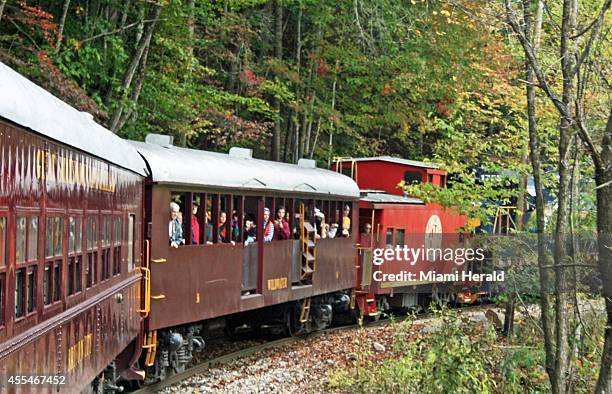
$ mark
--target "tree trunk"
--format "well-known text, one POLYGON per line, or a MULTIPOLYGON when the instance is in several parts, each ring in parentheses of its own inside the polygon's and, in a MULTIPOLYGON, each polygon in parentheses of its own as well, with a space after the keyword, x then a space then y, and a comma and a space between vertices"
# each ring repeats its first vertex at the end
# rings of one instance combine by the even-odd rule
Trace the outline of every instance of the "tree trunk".
POLYGON ((599 375, 595 393, 612 393, 612 113, 610 111, 602 144, 602 166, 596 169, 595 179, 597 186, 597 219, 598 241, 598 264, 603 287, 603 293, 607 315, 607 322, 604 336, 605 340, 599 375))
MULTIPOLYGON (((275 57, 279 60, 282 60, 282 19, 282 5, 281 0, 274 0, 275 35, 274 40, 275 57)), ((281 104, 279 99, 275 98, 273 100, 273 106, 276 110, 280 118, 275 121, 273 133, 271 155, 271 160, 276 161, 280 161, 280 149, 281 127, 281 121, 280 117, 281 113, 281 104)))
MULTIPOLYGON (((295 114, 295 132, 294 136, 295 146, 295 162, 297 163, 299 159, 304 156, 304 133, 305 131, 300 122, 300 110, 305 113, 305 109, 299 106, 295 114)), ((301 27, 303 10, 301 4, 299 4, 297 24, 296 35, 296 68, 298 76, 299 77, 301 73, 301 54, 302 46, 301 27)), ((299 84, 296 90, 296 99, 297 103, 301 103, 301 90, 299 84)))
POLYGON ((188 50, 191 57, 193 54, 194 47, 195 25, 195 0, 188 0, 187 4, 189 15, 188 13, 188 18, 187 22, 189 43, 188 50))
POLYGON ((3 15, 3 11, 6 4, 7 0, 0 0, 0 22, 1 20, 3 15))
MULTIPOLYGON (((67 14, 69 8, 70 2, 70 0, 65 0, 63 6, 62 13, 59 24, 58 28, 57 37, 55 48, 56 53, 59 53, 61 45, 61 43, 63 39, 63 32, 65 25, 67 14)), ((0 13, 1 15, 1 10, 0 13)))
POLYGON ((144 33, 145 23, 144 25, 145 15, 145 9, 146 9, 144 5, 140 5, 138 12, 139 16, 138 19, 140 22, 136 29, 136 32, 134 42, 139 43, 144 33))
MULTIPOLYGON (((144 52, 135 77, 134 87, 130 95, 129 99, 132 103, 136 104, 138 100, 141 90, 144 79, 146 75, 146 66, 150 45, 147 45, 144 52)), ((133 107, 123 112, 118 123, 117 130, 121 130, 125 124, 132 116, 134 112, 133 107)), ((183 134, 180 142, 180 146, 186 146, 186 139, 184 134, 183 134)))
MULTIPOLYGON (((521 173, 519 178, 518 193, 516 208, 517 213, 516 218, 516 230, 520 232, 523 231, 525 223, 524 222, 525 213, 527 205, 526 199, 528 180, 528 173, 521 173)), ((523 155, 521 159, 521 165, 527 165, 529 161, 528 149, 523 155)), ((526 64, 526 68, 528 69, 530 65, 526 64)), ((533 76, 530 77, 533 79, 533 76)))
MULTIPOLYGON (((333 148, 333 137, 334 127, 335 123, 333 119, 335 108, 336 94, 337 80, 339 68, 339 62, 337 59, 336 63, 333 83, 332 86, 331 118, 330 121, 329 140, 328 163, 328 169, 331 165, 331 163, 333 148)), ((314 151, 314 146, 313 149, 314 151)))
POLYGON ((315 137, 313 142, 312 147, 310 154, 310 159, 313 159, 314 154, 320 131, 321 121, 322 121, 321 117, 319 117, 317 123, 317 127, 315 133, 315 137))
MULTIPOLYGON (((526 86, 529 140, 529 150, 532 168, 536 198, 536 217, 538 245, 538 263, 540 282, 540 305, 542 325, 544 334, 545 356, 546 360, 545 367, 552 385, 552 378, 554 374, 554 342, 550 317, 551 306, 550 293, 550 271, 545 267, 549 265, 548 256, 545 246, 545 218, 543 186, 541 176, 542 172, 541 163, 541 148, 537 128, 535 88, 533 84, 534 79, 533 70, 528 60, 526 66, 526 86)), ((525 30, 527 34, 527 40, 531 42, 531 5, 529 0, 523 0, 525 30)), ((539 29, 536 24, 536 38, 539 29)))
POLYGON ((512 292, 509 296, 509 298, 506 304, 504 316, 503 331, 507 338, 509 343, 511 343, 514 331, 514 320, 516 301, 516 293, 512 292))
POLYGON ((129 12, 129 9, 131 4, 131 0, 126 0, 124 3, 124 4, 121 15, 121 19, 119 25, 120 28, 123 28, 125 25, 126 24, 129 12))
MULTIPOLYGON (((130 90, 134 76, 143 59, 143 55, 148 49, 155 26, 162 9, 162 5, 155 5, 152 11, 151 20, 146 26, 129 65, 124 75, 120 93, 123 96, 130 90)), ((124 105, 121 101, 114 112, 110 122, 109 123, 109 127, 113 132, 117 132, 119 130, 119 126, 124 110, 124 105)))
MULTIPOLYGON (((568 240, 569 194, 571 176, 570 151, 572 139, 572 123, 564 116, 560 116, 558 150, 559 148, 558 165, 559 180, 558 191, 558 205, 554 252, 555 274, 555 334, 556 338, 555 363, 552 390, 554 394, 563 394, 567 392, 569 367, 568 363, 569 339, 568 327, 570 318, 574 315, 570 311, 571 302, 568 273, 568 269, 563 265, 567 263, 568 253, 566 245, 568 240)), ((563 77, 562 92, 562 102, 568 110, 572 104, 573 56, 570 39, 574 32, 575 24, 575 0, 563 0, 563 10, 560 47, 561 69, 563 77)))

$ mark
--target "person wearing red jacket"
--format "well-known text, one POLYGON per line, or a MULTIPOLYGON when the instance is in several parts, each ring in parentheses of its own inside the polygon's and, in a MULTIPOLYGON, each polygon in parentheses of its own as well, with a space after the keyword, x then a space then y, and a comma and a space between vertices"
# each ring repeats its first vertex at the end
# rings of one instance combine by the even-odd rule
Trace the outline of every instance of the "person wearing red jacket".
POLYGON ((194 203, 192 208, 191 225, 191 230, 192 244, 195 245, 199 244, 200 236, 200 226, 197 219, 197 215, 198 209, 199 207, 197 203, 194 203))
POLYGON ((286 240, 291 238, 291 234, 288 221, 286 220, 285 213, 286 212, 284 206, 277 209, 276 215, 276 219, 274 223, 275 229, 276 230, 275 235, 277 240, 286 240))

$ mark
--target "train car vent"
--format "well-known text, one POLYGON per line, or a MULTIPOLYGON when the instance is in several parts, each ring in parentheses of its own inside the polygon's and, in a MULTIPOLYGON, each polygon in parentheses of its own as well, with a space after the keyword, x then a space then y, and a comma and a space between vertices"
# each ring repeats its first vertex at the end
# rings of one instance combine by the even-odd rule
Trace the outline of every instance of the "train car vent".
POLYGON ((308 168, 312 169, 316 168, 316 161, 314 160, 306 159, 302 158, 298 160, 298 166, 304 168, 308 168))
POLYGON ((230 147, 229 155, 234 157, 243 158, 252 158, 252 149, 237 147, 232 147, 231 149, 230 147))
POLYGON ((149 144, 153 144, 158 145, 164 147, 168 147, 173 146, 173 136, 157 134, 148 134, 145 138, 145 142, 149 144))

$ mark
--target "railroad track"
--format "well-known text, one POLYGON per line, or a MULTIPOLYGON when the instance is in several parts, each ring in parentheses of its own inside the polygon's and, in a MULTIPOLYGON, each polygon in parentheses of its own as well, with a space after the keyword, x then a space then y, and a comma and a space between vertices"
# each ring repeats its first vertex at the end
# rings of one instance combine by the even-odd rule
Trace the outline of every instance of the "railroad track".
MULTIPOLYGON (((262 351, 278 347, 308 338, 312 338, 326 334, 357 328, 361 326, 358 323, 333 327, 305 335, 293 336, 270 341, 223 355, 216 358, 204 361, 180 373, 168 377, 162 381, 149 385, 132 392, 132 394, 137 394, 154 393, 181 382, 206 371, 210 368, 219 365, 224 364, 242 357, 249 356, 262 351)), ((393 320, 389 319, 384 319, 363 324, 367 327, 374 327, 388 324, 393 320)), ((490 305, 473 306, 459 308, 473 312, 493 307, 490 305)), ((428 312, 417 315, 417 321, 425 320, 433 316, 428 312)), ((406 320, 408 316, 394 320, 398 322, 406 320)))

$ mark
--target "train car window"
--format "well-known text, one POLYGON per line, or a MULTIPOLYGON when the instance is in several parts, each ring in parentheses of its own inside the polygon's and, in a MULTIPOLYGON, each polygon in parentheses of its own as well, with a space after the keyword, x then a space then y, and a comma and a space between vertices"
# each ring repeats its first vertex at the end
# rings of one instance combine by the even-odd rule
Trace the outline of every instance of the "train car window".
POLYGON ((102 280, 107 280, 110 276, 110 246, 111 226, 110 217, 104 216, 101 223, 101 229, 100 233, 102 250, 100 252, 101 258, 102 280))
POLYGON ((405 230, 403 229, 398 229, 396 230, 395 239, 395 245, 398 246, 404 246, 405 242, 404 238, 405 232, 405 230))
POLYGON ((191 208, 187 206, 187 193, 172 192, 170 202, 171 206, 175 204, 179 207, 177 212, 173 213, 172 208, 168 212, 169 234, 170 244, 178 246, 185 245, 186 243, 186 228, 185 219, 187 211, 186 210, 191 208))
POLYGON ((446 188, 446 179, 447 179, 446 175, 442 175, 440 179, 441 179, 440 184, 442 188, 446 188))
POLYGON ((98 275, 97 271, 98 263, 97 259, 98 255, 98 242, 97 221, 97 217, 88 217, 86 223, 86 237, 87 257, 85 270, 86 282, 86 287, 88 288, 97 283, 98 275))
POLYGON ((68 260, 68 295, 71 295, 82 290, 82 256, 78 255, 81 251, 82 247, 82 218, 71 216, 69 219, 69 242, 68 251, 69 255, 68 260))
POLYGON ((28 229, 27 240, 27 261, 37 260, 38 256, 38 216, 32 216, 27 218, 27 225, 28 229))
POLYGON ((386 232, 386 248, 392 248, 394 247, 393 242, 393 228, 388 228, 386 232))
POLYGON ((17 217, 16 223, 15 246, 15 258, 18 263, 27 261, 26 260, 26 217, 17 217))
POLYGON ((421 183, 422 181, 422 176, 421 172, 417 171, 406 171, 404 174, 404 179, 405 183, 410 184, 421 183))
POLYGON ((51 302, 51 294, 52 272, 52 264, 46 264, 44 269, 43 282, 43 304, 48 306, 51 302))
POLYGON ((76 273, 75 277, 76 283, 76 292, 80 292, 82 289, 82 256, 77 256, 75 257, 76 261, 76 273))
POLYGON ((75 279, 74 277, 75 273, 75 266, 76 262, 74 257, 69 257, 68 260, 68 295, 71 295, 75 293, 75 279))
POLYGON ((0 217, 0 267, 4 267, 6 264, 6 254, 7 250, 6 245, 6 218, 4 217, 0 217))
POLYGON ((427 181, 429 183, 433 183, 434 178, 433 174, 428 174, 427 181))
POLYGON ((82 248, 82 219, 80 218, 71 216, 69 219, 69 253, 73 254, 81 252, 82 248))
POLYGON ((16 271, 15 278, 15 317, 18 318, 23 317, 25 313, 25 273, 26 269, 23 268, 16 271))
POLYGON ((87 220, 87 249, 89 250, 96 249, 97 247, 97 218, 93 217, 89 217, 87 220))
POLYGON ((62 256, 63 230, 63 225, 64 221, 63 218, 57 217, 48 217, 47 220, 46 234, 45 245, 45 257, 62 256))
POLYGON ((27 313, 32 313, 36 308, 36 273, 33 269, 27 273, 27 313))
POLYGON ((53 302, 56 302, 60 300, 61 280, 62 276, 61 275, 61 262, 56 262, 54 268, 53 279, 54 283, 53 290, 53 302))
POLYGON ((122 244, 122 233, 123 227, 121 218, 114 218, 113 223, 113 275, 117 275, 121 273, 122 244))
POLYGON ((45 257, 53 257, 53 244, 52 246, 53 238, 53 218, 47 218, 46 230, 45 235, 45 257))
POLYGON ((5 281, 6 275, 7 274, 4 273, 0 274, 0 327, 4 326, 5 324, 5 281))
POLYGON ((134 234, 135 228, 135 215, 131 213, 128 217, 128 232, 127 237, 128 267, 128 271, 131 272, 134 268, 134 244, 135 232, 134 234))
POLYGON ((346 176, 351 177, 352 175, 352 170, 351 166, 342 166, 341 169, 341 173, 346 176))

